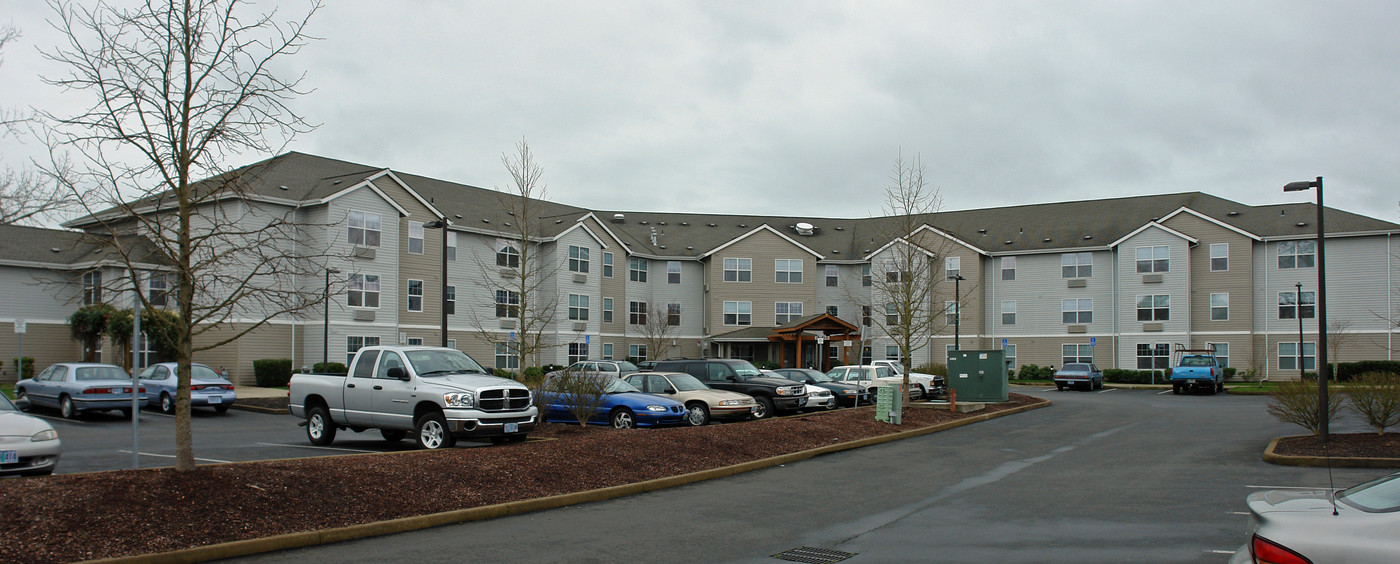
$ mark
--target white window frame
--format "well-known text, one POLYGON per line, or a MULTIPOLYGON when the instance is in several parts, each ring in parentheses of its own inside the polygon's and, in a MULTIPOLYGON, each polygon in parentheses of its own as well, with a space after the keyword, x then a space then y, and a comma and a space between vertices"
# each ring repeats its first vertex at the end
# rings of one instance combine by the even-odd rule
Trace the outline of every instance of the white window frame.
POLYGON ((515 269, 520 267, 521 257, 521 252, 508 242, 501 242, 496 250, 496 262, 497 266, 511 268, 515 269))
POLYGON ((775 324, 779 325, 802 318, 803 302, 775 302, 775 324))
MULTIPOLYGON (((1298 342, 1279 342, 1276 349, 1277 353, 1276 361, 1279 370, 1299 370, 1297 365, 1298 359, 1298 342), (1285 346, 1288 351, 1285 355, 1285 346)), ((1304 342, 1302 347, 1303 359, 1303 371, 1311 370, 1316 371, 1317 362, 1316 355, 1316 342, 1304 342)))
POLYGON ((727 282, 748 283, 752 281, 752 258, 747 258, 733 257, 733 258, 722 258, 723 274, 723 281, 727 282))
POLYGON ((1171 359, 1171 345, 1167 343, 1138 343, 1135 348, 1135 354, 1137 370, 1161 370, 1170 367, 1171 359))
POLYGON ((1088 324, 1092 323, 1093 304, 1093 298, 1071 298, 1067 299, 1062 299, 1062 322, 1065 324, 1088 324), (1074 315, 1073 321, 1066 316, 1071 314, 1074 315))
POLYGON ((1217 342, 1215 343, 1207 343, 1208 347, 1215 349, 1215 357, 1222 368, 1228 367, 1230 352, 1228 342, 1217 342))
POLYGON ((498 289, 494 291, 495 317, 502 319, 517 319, 520 315, 520 297, 518 293, 508 290, 498 289))
POLYGON ((952 256, 954 257, 945 257, 945 279, 960 276, 960 257, 952 256))
POLYGON ((680 261, 667 261, 667 284, 680 284, 682 280, 682 270, 680 261))
POLYGON ((635 359, 635 361, 639 362, 647 360, 649 352, 647 344, 629 344, 629 360, 635 359))
POLYGON ((647 324, 648 306, 646 301, 635 301, 629 300, 629 313, 628 324, 644 326, 647 324))
POLYGON ((614 350, 614 343, 603 343, 602 346, 601 360, 613 360, 614 350))
POLYGON ((347 301, 347 307, 370 309, 379 309, 381 301, 381 285, 379 275, 355 273, 349 276, 346 283, 347 301))
POLYGON ((1170 294, 1150 294, 1148 295, 1136 295, 1136 301, 1137 321, 1144 322, 1170 321, 1170 294))
POLYGON ((950 326, 959 325, 958 315, 959 317, 959 302, 952 300, 945 300, 945 319, 946 325, 950 326))
POLYGON ((750 326, 752 323, 752 303, 749 301, 725 301, 723 304, 723 325, 728 326, 750 326))
POLYGON ((381 343, 378 336, 352 335, 346 337, 346 366, 351 365, 356 352, 362 348, 370 346, 377 346, 381 343))
POLYGON ((775 275, 775 283, 792 284, 802 284, 803 263, 803 259, 775 259, 774 263, 775 275))
POLYGON ((516 345, 514 341, 506 343, 496 343, 494 346, 494 368, 503 370, 512 371, 520 370, 520 356, 516 345))
POLYGON ((1061 359, 1062 365, 1072 363, 1093 363, 1094 346, 1081 343, 1067 343, 1062 345, 1061 359))
POLYGON ((408 221, 408 228, 407 252, 410 254, 423 254, 424 250, 424 222, 408 221))
POLYGON ((682 305, 679 303, 667 303, 667 326, 680 326, 681 324, 682 305))
POLYGON ((102 275, 100 270, 91 270, 83 273, 82 278, 82 301, 84 306, 103 303, 102 298, 103 291, 102 282, 102 275))
POLYGON ((355 210, 349 210, 347 214, 347 239, 350 244, 356 246, 377 247, 381 245, 382 239, 382 216, 378 213, 355 210))
POLYGON ((569 365, 589 359, 588 343, 573 342, 568 344, 568 350, 567 354, 568 358, 567 362, 569 365))
POLYGON ((407 311, 412 312, 422 312, 424 299, 424 285, 422 280, 408 279, 406 287, 406 303, 407 311), (414 293, 416 284, 417 294, 414 293))
POLYGON ((602 273, 605 278, 613 278, 613 261, 614 255, 610 252, 603 252, 603 269, 602 273))
POLYGON ((606 323, 610 323, 614 321, 613 317, 614 307, 614 299, 610 297, 605 297, 603 300, 603 315, 602 322, 606 323))
POLYGON ((1299 319, 1300 314, 1302 319, 1312 319, 1316 317, 1316 292, 1303 291, 1301 297, 1295 292, 1279 292, 1279 299, 1278 320, 1288 319, 1290 320, 1299 319))
POLYGON ((1016 361, 1017 355, 1017 345, 1013 343, 1008 343, 1003 348, 1004 355, 1003 356, 1004 361, 1010 361, 1010 369, 1013 370, 1018 366, 1016 361))
POLYGON ((455 315, 456 287, 452 285, 446 286, 446 292, 444 298, 444 306, 448 315, 455 315))
POLYGON ((164 307, 168 305, 171 284, 171 280, 175 277, 172 273, 156 272, 152 272, 148 274, 147 283, 147 301, 154 307, 164 307))
POLYGON ((456 261, 457 248, 458 244, 458 234, 449 230, 446 234, 447 239, 446 246, 447 260, 452 262, 456 261))
POLYGON ((839 267, 835 265, 825 265, 824 271, 825 273, 825 285, 828 287, 838 287, 839 281, 839 267))
POLYGON ((1016 280, 1016 257, 1012 256, 1001 257, 1000 261, 1001 279, 1004 281, 1012 281, 1016 280))
POLYGON ((568 248, 568 268, 569 272, 584 273, 589 273, 589 248, 580 246, 570 245, 568 248))
POLYGON ((1002 325, 1016 325, 1016 301, 1012 300, 1001 301, 1002 325))
POLYGON ((1209 245, 1210 271, 1229 271, 1229 243, 1213 243, 1209 245))
POLYGON ((1140 274, 1162 273, 1170 272, 1170 247, 1165 245, 1141 246, 1135 248, 1136 272, 1140 274))
POLYGON ((1276 249, 1278 269, 1314 268, 1316 264, 1316 241, 1304 240, 1299 241, 1285 241, 1279 242, 1276 249))
POLYGON ((1212 321, 1229 321, 1229 293, 1211 293, 1209 297, 1210 317, 1212 321))
POLYGON ((634 282, 645 283, 648 281, 647 272, 648 274, 649 261, 648 259, 636 257, 629 257, 629 280, 634 282))
POLYGON ((589 295, 585 294, 576 294, 570 293, 568 296, 568 319, 575 321, 585 321, 589 320, 589 295))
POLYGON ((1062 253, 1062 278, 1067 279, 1089 278, 1092 277, 1093 255, 1091 252, 1062 253))

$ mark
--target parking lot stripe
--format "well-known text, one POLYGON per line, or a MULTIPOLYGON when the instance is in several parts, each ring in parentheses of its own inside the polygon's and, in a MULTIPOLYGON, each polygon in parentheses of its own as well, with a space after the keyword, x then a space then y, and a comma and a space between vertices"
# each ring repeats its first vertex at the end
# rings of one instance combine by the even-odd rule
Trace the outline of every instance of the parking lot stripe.
MULTIPOLYGON (((141 456, 147 456, 163 458, 176 458, 176 455, 169 455, 143 452, 138 454, 141 456)), ((196 461, 199 461, 215 463, 231 463, 234 461, 221 460, 217 459, 195 458, 196 461)), ((131 450, 118 450, 117 452, 130 454, 131 450)))
POLYGON ((1107 388, 1102 390, 1101 390, 1097 393, 1105 393, 1110 392, 1117 391, 1117 388, 1107 388))
POLYGON ((1217 554, 1228 554, 1233 555, 1237 551, 1231 550, 1208 549, 1203 552, 1217 554))
POLYGON ((380 452, 382 451, 365 450, 334 447, 329 447, 310 445, 275 443, 257 443, 258 445, 267 446, 273 446, 299 448, 305 448, 323 450, 328 450, 342 452, 371 453, 380 452))
POLYGON ((1156 395, 1162 395, 1170 392, 1173 390, 1164 390, 1162 391, 1157 393, 1156 395))
POLYGON ((1247 485, 1244 487, 1255 489, 1278 489, 1301 490, 1325 490, 1333 488, 1318 486, 1314 487, 1302 486, 1269 486, 1247 485))
POLYGON ((1226 514, 1240 515, 1244 515, 1246 516, 1250 514, 1248 512, 1230 511, 1225 513, 1228 513, 1226 514))

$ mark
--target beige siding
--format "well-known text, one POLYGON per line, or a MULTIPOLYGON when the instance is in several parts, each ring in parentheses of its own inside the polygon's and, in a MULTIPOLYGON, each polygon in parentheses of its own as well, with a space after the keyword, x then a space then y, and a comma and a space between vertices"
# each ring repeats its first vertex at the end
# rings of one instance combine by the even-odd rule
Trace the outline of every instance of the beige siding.
MULTIPOLYGON (((23 356, 34 359, 33 366, 36 374, 51 364, 81 360, 82 349, 81 344, 71 338, 70 327, 66 324, 38 323, 28 322, 23 337, 23 356)), ((15 362, 20 335, 15 333, 13 323, 0 323, 0 351, 5 351, 4 357, 0 359, 4 366, 0 370, 0 383, 12 383, 18 380, 18 374, 15 362)), ((108 344, 104 349, 104 360, 112 358, 113 351, 108 344)))
POLYGON ((801 302, 803 306, 802 316, 807 316, 824 310, 824 305, 817 303, 815 287, 823 282, 818 278, 817 258, 799 247, 769 231, 759 231, 711 256, 707 282, 710 286, 709 299, 708 326, 710 334, 720 334, 745 327, 723 324, 723 302, 728 301, 751 301, 752 313, 752 326, 775 327, 775 303, 780 302, 801 302), (723 262, 724 258, 749 258, 752 265, 751 282, 725 282, 723 276, 723 262), (775 282, 775 263, 777 259, 802 259, 802 283, 796 284, 775 282))
POLYGON ((425 223, 437 220, 437 216, 396 182, 387 176, 381 176, 372 182, 408 212, 409 216, 398 223, 398 264, 399 280, 396 288, 384 288, 380 299, 389 298, 397 305, 400 325, 411 327, 404 330, 414 337, 423 339, 424 344, 434 345, 442 343, 440 329, 443 279, 442 262, 442 249, 447 229, 423 229, 423 252, 419 254, 409 252, 409 231, 411 223, 425 223), (421 281, 423 285, 422 311, 409 311, 408 288, 411 280, 421 281))

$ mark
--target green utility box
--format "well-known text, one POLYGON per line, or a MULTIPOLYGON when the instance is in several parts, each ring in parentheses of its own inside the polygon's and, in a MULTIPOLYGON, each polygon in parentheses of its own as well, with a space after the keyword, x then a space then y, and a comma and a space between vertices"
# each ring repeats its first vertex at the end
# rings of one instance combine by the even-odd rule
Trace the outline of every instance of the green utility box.
POLYGON ((1009 402, 1009 380, 1003 350, 956 350, 949 352, 947 380, 950 390, 956 391, 958 402, 1009 402))
POLYGON ((876 420, 894 424, 901 424, 902 420, 901 401, 901 395, 897 386, 884 385, 876 388, 876 420))

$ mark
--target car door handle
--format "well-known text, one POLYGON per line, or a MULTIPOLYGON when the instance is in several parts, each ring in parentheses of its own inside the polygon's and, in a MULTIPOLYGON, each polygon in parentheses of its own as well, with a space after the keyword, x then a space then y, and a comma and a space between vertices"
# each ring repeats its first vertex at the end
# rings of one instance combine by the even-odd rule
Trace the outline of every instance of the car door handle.
POLYGON ((382 390, 383 388, 383 387, 379 385, 372 386, 374 390, 382 390))
POLYGON ((348 388, 355 388, 355 384, 351 383, 347 383, 346 386, 348 388))

